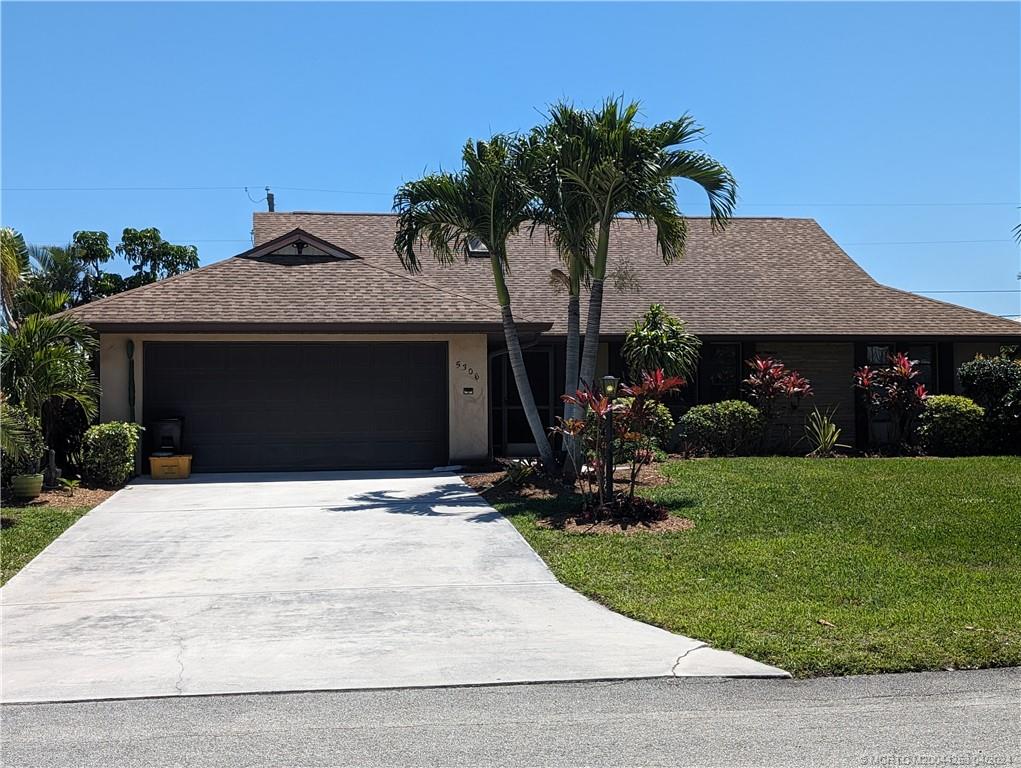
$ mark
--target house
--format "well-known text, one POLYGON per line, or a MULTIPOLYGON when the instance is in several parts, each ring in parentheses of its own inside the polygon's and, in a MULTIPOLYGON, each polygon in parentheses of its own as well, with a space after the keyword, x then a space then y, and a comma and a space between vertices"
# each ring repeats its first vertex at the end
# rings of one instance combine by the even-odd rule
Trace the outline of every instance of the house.
MULTIPOLYGON (((372 467, 430 467, 529 452, 532 442, 507 364, 487 254, 472 252, 464 263, 440 266, 425 255, 423 273, 407 274, 392 249, 396 218, 390 214, 255 213, 253 248, 230 259, 74 309, 71 313, 100 332, 101 419, 143 422, 176 415, 184 419, 184 447, 193 453, 196 471, 277 470, 372 467)), ((995 354, 1001 344, 1021 344, 1021 326, 1015 322, 880 285, 850 259, 816 222, 808 219, 737 218, 725 232, 712 234, 708 220, 693 218, 684 261, 665 267, 655 250, 655 232, 633 219, 617 220, 610 253, 616 279, 604 298, 600 371, 623 372, 619 349, 625 333, 654 301, 683 319, 705 342, 698 374, 683 395, 683 403, 710 402, 738 396, 744 361, 757 353, 774 354, 812 380, 818 407, 836 405, 844 441, 863 440, 862 414, 851 389, 851 372, 860 364, 883 364, 892 351, 903 350, 920 363, 923 381, 934 392, 954 392, 956 366, 979 353, 995 354)), ((563 386, 566 297, 550 277, 558 256, 540 232, 522 232, 510 242, 510 289, 529 374, 543 421, 552 425, 563 386)))

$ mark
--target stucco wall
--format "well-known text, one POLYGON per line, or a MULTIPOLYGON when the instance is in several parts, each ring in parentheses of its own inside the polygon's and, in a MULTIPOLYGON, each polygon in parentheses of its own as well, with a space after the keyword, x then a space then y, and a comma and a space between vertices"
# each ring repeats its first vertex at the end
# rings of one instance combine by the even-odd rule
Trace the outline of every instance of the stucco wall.
POLYGON ((814 406, 824 413, 833 406, 838 407, 833 421, 842 429, 840 442, 854 446, 855 436, 855 417, 852 378, 854 367, 854 348, 852 342, 789 342, 771 341, 757 343, 756 350, 757 354, 775 356, 810 380, 815 395, 803 401, 797 412, 783 420, 791 425, 792 436, 795 440, 801 437, 805 420, 814 406))
MULTIPOLYGON (((308 334, 102 334, 100 340, 100 375, 102 390, 100 404, 100 420, 105 421, 129 421, 127 340, 134 340, 135 396, 135 419, 141 422, 144 406, 143 375, 144 343, 148 341, 260 341, 275 342, 298 341, 376 341, 381 343, 401 341, 442 341, 448 344, 449 459, 451 463, 466 463, 484 460, 488 454, 488 421, 487 340, 485 334, 422 335, 308 334)), ((413 384, 414 372, 409 372, 409 384, 413 384)))

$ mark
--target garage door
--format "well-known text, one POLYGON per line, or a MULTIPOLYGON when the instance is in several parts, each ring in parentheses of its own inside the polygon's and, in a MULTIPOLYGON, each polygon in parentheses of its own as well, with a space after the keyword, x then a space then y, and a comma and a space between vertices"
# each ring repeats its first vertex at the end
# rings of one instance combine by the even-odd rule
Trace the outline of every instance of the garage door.
POLYGON ((395 342, 373 343, 269 343, 145 342, 144 347, 143 421, 147 424, 158 418, 183 417, 183 449, 193 455, 193 471, 247 471, 364 468, 425 468, 447 464, 447 351, 445 343, 395 342))

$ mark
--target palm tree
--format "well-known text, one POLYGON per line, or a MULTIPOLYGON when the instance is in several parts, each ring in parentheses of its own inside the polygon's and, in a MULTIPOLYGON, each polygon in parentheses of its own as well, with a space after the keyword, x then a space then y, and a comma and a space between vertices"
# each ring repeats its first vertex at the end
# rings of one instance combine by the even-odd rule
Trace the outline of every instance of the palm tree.
POLYGON ((506 281, 508 270, 507 239, 533 216, 533 193, 527 183, 529 164, 535 159, 518 140, 498 135, 487 141, 467 142, 462 153, 463 167, 459 173, 436 173, 402 185, 395 195, 394 206, 398 219, 394 248, 406 270, 413 272, 421 271, 419 248, 425 243, 439 262, 451 263, 459 257, 468 258, 469 245, 477 241, 488 250, 503 326, 509 361, 525 415, 546 471, 554 470, 554 457, 528 381, 506 281))
POLYGON ((53 431, 56 409, 66 401, 77 402, 90 420, 96 415, 99 388, 90 365, 90 353, 96 349, 96 341, 89 329, 74 319, 63 317, 49 317, 33 313, 23 319, 16 329, 6 329, 0 336, 0 368, 6 393, 12 401, 43 422, 48 447, 53 431))
MULTIPOLYGON (((564 395, 573 396, 578 388, 580 359, 580 296, 582 287, 587 286, 591 271, 596 226, 599 220, 599 211, 588 197, 565 185, 559 169, 573 166, 578 160, 579 143, 571 140, 586 119, 584 114, 567 104, 558 104, 551 109, 548 124, 532 131, 527 149, 535 156, 530 184, 539 196, 533 217, 533 232, 540 224, 556 249, 566 271, 553 270, 553 281, 567 291, 568 296, 564 395)), ((569 474, 577 464, 576 444, 571 435, 564 433, 564 449, 570 454, 565 458, 564 471, 569 474)), ((579 417, 578 407, 564 400, 564 420, 579 417)))
POLYGON ((0 230, 0 312, 4 326, 13 322, 15 309, 15 296, 19 288, 24 281, 29 267, 29 249, 22 235, 10 227, 5 227, 0 230))
POLYGON ((82 303, 84 286, 86 280, 85 267, 72 243, 65 247, 53 246, 32 249, 33 268, 29 281, 30 285, 42 294, 61 294, 67 296, 66 306, 76 305, 82 303))
POLYGON ((635 101, 625 106, 621 99, 606 101, 600 109, 586 114, 586 119, 570 124, 571 132, 563 140, 576 143, 577 150, 568 154, 575 159, 560 170, 566 188, 587 198, 599 211, 595 251, 593 256, 588 314, 580 370, 580 383, 592 385, 595 378, 603 295, 612 225, 617 216, 628 215, 656 227, 657 248, 668 265, 682 255, 687 235, 686 220, 677 206, 673 179, 686 178, 699 184, 708 196, 713 230, 726 226, 736 202, 736 183, 728 170, 706 154, 686 149, 685 145, 702 137, 704 130, 688 115, 647 128, 636 125, 639 106, 635 101))

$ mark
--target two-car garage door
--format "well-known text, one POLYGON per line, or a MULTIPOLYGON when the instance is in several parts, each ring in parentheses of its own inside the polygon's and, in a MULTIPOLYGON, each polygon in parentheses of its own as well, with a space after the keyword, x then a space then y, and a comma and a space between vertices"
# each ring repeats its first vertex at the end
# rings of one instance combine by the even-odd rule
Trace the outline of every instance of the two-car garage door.
POLYGON ((302 342, 145 342, 144 349, 143 420, 146 425, 159 418, 183 417, 183 451, 192 454, 194 471, 244 471, 430 467, 448 463, 447 348, 443 342, 302 342))

